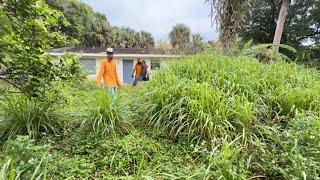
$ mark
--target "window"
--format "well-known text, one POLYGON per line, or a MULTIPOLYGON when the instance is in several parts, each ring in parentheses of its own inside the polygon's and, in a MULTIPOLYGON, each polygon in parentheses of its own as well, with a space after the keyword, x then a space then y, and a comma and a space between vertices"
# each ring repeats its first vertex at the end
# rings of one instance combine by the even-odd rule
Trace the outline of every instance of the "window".
POLYGON ((160 69, 160 60, 152 60, 151 63, 151 70, 155 70, 160 69))
POLYGON ((96 73, 96 60, 94 59, 80 59, 80 61, 79 61, 82 67, 81 68, 81 72, 84 73, 88 73, 90 75, 95 75, 96 73))

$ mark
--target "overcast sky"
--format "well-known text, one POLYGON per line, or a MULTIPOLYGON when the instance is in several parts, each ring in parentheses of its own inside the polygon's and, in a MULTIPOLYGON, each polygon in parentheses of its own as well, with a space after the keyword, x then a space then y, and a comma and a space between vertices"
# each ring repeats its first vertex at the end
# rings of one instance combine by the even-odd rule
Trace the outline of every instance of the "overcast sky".
POLYGON ((168 40, 168 35, 173 26, 178 23, 183 23, 187 25, 191 28, 192 33, 199 33, 207 40, 216 40, 218 36, 218 33, 215 26, 211 27, 211 24, 209 16, 210 9, 209 5, 204 3, 204 0, 81 0, 90 5, 94 10, 105 14, 110 22, 112 26, 129 26, 137 31, 144 30, 152 33, 156 40, 168 40))

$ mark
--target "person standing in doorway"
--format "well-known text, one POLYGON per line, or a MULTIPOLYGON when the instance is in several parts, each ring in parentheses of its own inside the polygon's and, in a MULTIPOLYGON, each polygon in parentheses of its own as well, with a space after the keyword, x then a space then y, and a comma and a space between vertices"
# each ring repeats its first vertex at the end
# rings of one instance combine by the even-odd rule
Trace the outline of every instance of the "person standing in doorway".
POLYGON ((142 80, 144 81, 148 81, 149 79, 149 77, 148 66, 144 60, 142 62, 142 74, 141 72, 142 76, 142 80))
POLYGON ((115 99, 116 93, 116 88, 120 87, 121 85, 119 80, 118 75, 116 68, 116 63, 113 57, 114 53, 114 52, 113 48, 108 48, 107 51, 107 59, 102 60, 100 64, 100 67, 99 72, 96 79, 96 86, 99 87, 103 84, 107 87, 108 87, 109 92, 112 97, 113 101, 115 99), (103 83, 101 83, 101 80, 103 80, 103 83))
POLYGON ((134 79, 133 86, 136 86, 138 82, 138 81, 142 81, 142 64, 140 59, 138 59, 136 64, 133 70, 132 76, 134 79))

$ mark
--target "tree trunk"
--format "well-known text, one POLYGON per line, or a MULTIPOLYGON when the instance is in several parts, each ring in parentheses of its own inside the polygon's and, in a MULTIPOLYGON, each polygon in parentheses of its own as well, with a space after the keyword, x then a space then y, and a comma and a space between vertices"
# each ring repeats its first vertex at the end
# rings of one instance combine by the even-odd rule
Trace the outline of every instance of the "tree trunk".
POLYGON ((287 12, 288 6, 289 8, 290 0, 282 0, 281 10, 280 11, 278 20, 277 25, 273 42, 273 50, 276 52, 280 51, 279 50, 280 43, 283 30, 285 20, 287 12))

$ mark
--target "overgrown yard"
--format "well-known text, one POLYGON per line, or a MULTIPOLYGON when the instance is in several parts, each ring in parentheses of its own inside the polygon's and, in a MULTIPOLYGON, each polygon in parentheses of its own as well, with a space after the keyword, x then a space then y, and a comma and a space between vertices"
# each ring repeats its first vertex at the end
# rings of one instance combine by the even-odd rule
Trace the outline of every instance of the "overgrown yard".
POLYGON ((123 87, 118 93, 116 101, 112 102, 105 89, 96 89, 93 83, 88 81, 80 84, 64 83, 57 84, 62 90, 65 101, 53 107, 41 102, 31 102, 19 95, 7 97, 1 104, 0 131, 2 139, 0 159, 2 166, 0 177, 5 179, 10 177, 50 179, 116 179, 120 178, 151 179, 248 179, 320 179, 320 80, 318 72, 293 63, 279 62, 263 64, 254 59, 243 57, 233 58, 212 54, 203 54, 182 59, 169 68, 158 71, 151 81, 135 87, 123 87))

